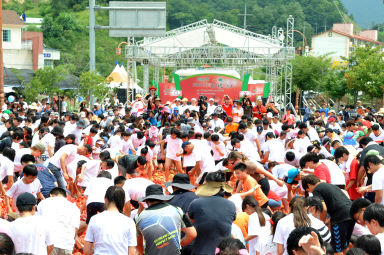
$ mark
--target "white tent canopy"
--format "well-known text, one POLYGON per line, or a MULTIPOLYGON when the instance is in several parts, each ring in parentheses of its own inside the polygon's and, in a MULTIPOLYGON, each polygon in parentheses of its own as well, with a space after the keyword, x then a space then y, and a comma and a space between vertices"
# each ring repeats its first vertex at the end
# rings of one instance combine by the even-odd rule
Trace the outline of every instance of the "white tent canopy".
POLYGON ((107 77, 108 84, 110 88, 114 88, 127 89, 128 85, 130 86, 130 88, 134 89, 139 93, 143 93, 143 89, 135 82, 133 80, 130 76, 129 78, 129 85, 128 83, 128 73, 125 69, 123 65, 121 66, 117 63, 114 69, 111 74, 107 77))

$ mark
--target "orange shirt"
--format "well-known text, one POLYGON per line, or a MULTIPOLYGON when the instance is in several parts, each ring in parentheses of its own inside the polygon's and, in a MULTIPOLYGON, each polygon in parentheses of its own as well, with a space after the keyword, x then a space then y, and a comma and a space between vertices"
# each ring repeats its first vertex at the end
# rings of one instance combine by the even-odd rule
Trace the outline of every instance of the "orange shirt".
POLYGON ((237 225, 241 230, 243 234, 243 235, 245 239, 248 235, 248 226, 249 216, 248 214, 244 212, 239 212, 241 213, 237 213, 235 221, 233 223, 237 225))
POLYGON ((225 128, 225 133, 229 134, 230 133, 234 131, 235 132, 237 132, 239 124, 237 123, 233 123, 230 125, 226 125, 225 128))
MULTIPOLYGON (((247 174, 247 178, 243 181, 241 181, 243 192, 246 192, 250 190, 256 186, 257 185, 258 185, 257 181, 252 177, 248 175, 247 174)), ((258 201, 259 205, 260 206, 262 206, 269 201, 267 197, 263 192, 260 186, 255 190, 254 195, 255 199, 258 201)))

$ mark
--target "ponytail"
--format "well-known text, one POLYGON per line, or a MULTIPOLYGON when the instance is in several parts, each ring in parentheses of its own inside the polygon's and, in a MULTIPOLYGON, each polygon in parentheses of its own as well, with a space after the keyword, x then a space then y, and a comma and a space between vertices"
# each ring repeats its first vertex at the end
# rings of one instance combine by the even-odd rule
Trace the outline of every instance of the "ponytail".
POLYGON ((242 204, 242 208, 243 212, 246 208, 246 205, 248 205, 254 209, 257 214, 259 219, 259 223, 262 227, 266 225, 266 220, 259 205, 257 201, 254 197, 250 196, 246 196, 243 201, 242 204))
POLYGON ((295 228, 304 227, 304 226, 309 227, 311 223, 311 221, 309 217, 305 211, 304 207, 305 203, 305 198, 303 197, 296 197, 292 199, 289 205, 292 213, 294 217, 294 224, 295 228))

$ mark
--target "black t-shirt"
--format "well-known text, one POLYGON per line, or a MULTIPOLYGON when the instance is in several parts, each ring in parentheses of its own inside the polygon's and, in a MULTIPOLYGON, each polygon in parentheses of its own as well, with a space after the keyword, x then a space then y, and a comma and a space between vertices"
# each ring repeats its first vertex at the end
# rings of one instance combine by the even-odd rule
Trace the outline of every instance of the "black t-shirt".
POLYGON ((187 213, 191 202, 194 200, 199 198, 194 192, 180 189, 174 192, 173 193, 174 197, 168 203, 174 206, 180 207, 183 211, 185 213, 187 213))
POLYGON ((231 237, 232 222, 236 219, 236 211, 234 203, 219 196, 213 196, 211 197, 202 197, 193 201, 190 205, 188 212, 189 217, 194 221, 194 225, 197 231, 197 236, 193 245, 192 254, 214 254, 217 246, 222 239, 225 238, 231 237))
MULTIPOLYGON (((384 147, 380 145, 375 143, 376 144, 371 144, 365 147, 361 153, 360 158, 360 162, 359 167, 364 166, 364 162, 366 155, 367 152, 371 150, 373 150, 378 151, 380 156, 384 157, 384 147)), ((372 178, 373 174, 371 174, 366 171, 367 178, 367 182, 366 185, 368 185, 372 184, 372 178)))
POLYGON ((334 185, 326 183, 319 183, 315 188, 313 192, 313 196, 320 198, 325 203, 327 207, 327 211, 331 218, 331 223, 337 223, 351 219, 349 213, 352 202, 343 192, 340 188, 334 185))
POLYGON ((138 167, 137 162, 137 160, 139 156, 135 155, 131 155, 129 154, 124 156, 118 160, 118 164, 125 168, 128 172, 132 172, 133 171, 138 167))

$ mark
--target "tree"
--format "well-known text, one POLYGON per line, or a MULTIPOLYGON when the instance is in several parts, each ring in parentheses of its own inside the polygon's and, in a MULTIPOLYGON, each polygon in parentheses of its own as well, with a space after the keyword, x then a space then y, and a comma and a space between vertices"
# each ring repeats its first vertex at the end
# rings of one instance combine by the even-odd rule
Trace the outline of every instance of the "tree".
POLYGON ((358 91, 362 91, 368 95, 374 97, 379 97, 383 96, 384 86, 384 54, 382 46, 367 45, 364 47, 359 47, 354 50, 350 56, 348 60, 349 64, 349 68, 346 72, 347 84, 349 88, 356 92, 358 91))
POLYGON ((301 91, 318 90, 320 86, 323 81, 325 75, 329 72, 331 65, 331 60, 326 56, 321 56, 317 57, 313 56, 296 56, 292 64, 293 71, 292 78, 292 84, 296 92, 296 103, 295 108, 298 109, 299 96, 301 91))
POLYGON ((39 95, 44 95, 50 97, 54 95, 59 92, 58 83, 64 80, 67 74, 67 68, 64 66, 59 66, 55 68, 46 67, 43 69, 39 69, 35 71, 33 77, 29 83, 25 85, 24 95, 25 95, 27 101, 31 102, 37 99, 39 95))
POLYGON ((346 82, 345 74, 345 70, 343 69, 333 69, 333 68, 328 71, 323 80, 320 84, 320 88, 319 86, 320 91, 327 93, 328 96, 336 101, 340 101, 342 97, 351 92, 348 88, 346 82))
POLYGON ((91 95, 92 96, 100 100, 104 99, 107 95, 109 91, 109 87, 107 86, 107 82, 104 77, 95 72, 91 72, 87 71, 88 72, 84 72, 80 75, 79 84, 79 95, 84 98, 86 98, 89 103, 91 95))

